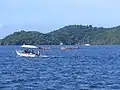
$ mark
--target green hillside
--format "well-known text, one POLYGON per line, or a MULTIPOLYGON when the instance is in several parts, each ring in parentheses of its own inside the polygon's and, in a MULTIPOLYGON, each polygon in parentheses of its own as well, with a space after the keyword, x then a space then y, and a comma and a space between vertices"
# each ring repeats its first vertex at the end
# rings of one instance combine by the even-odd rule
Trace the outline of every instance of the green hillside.
POLYGON ((24 31, 16 32, 12 34, 5 37, 4 39, 0 40, 0 44, 5 45, 20 45, 25 43, 26 44, 43 45, 56 45, 60 44, 61 41, 64 44, 68 45, 83 44, 87 43, 94 44, 120 44, 120 26, 110 28, 96 27, 92 27, 92 25, 87 26, 79 25, 70 25, 59 29, 60 30, 56 30, 49 33, 44 34, 39 32, 33 31, 27 31, 29 32, 24 31))

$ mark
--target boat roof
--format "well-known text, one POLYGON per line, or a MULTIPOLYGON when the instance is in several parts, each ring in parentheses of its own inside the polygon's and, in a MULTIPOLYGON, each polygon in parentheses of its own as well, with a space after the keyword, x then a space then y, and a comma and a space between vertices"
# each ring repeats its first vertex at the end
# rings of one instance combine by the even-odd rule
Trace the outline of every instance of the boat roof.
POLYGON ((20 47, 27 48, 38 48, 36 46, 30 45, 23 45, 20 47))

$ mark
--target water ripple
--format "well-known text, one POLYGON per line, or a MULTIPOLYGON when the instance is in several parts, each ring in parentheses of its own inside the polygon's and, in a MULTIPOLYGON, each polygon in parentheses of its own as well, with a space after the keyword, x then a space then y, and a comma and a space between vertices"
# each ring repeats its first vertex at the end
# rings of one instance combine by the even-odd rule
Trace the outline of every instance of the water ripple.
POLYGON ((45 58, 40 57, 38 58, 29 58, 19 57, 15 54, 13 46, 1 46, 0 49, 0 90, 113 90, 120 89, 120 55, 119 46, 100 46, 82 47, 78 50, 76 50, 62 51, 58 49, 52 50, 45 52, 51 57, 45 58))

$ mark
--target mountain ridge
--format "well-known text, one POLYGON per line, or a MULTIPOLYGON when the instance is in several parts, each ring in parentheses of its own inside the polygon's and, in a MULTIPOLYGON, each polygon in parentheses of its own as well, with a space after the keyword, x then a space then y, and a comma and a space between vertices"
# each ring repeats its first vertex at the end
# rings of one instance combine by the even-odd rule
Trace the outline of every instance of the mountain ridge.
POLYGON ((110 44, 108 45, 120 44, 120 26, 111 27, 111 28, 98 27, 94 27, 91 25, 70 25, 63 27, 57 30, 52 31, 48 33, 41 33, 37 31, 27 31, 21 30, 23 31, 14 32, 14 33, 7 36, 1 40, 0 39, 0 44, 3 45, 20 45, 24 43, 26 44, 41 45, 59 45, 60 43, 61 42, 66 45, 70 45, 81 44, 89 43, 94 45, 98 44, 99 45, 110 44))

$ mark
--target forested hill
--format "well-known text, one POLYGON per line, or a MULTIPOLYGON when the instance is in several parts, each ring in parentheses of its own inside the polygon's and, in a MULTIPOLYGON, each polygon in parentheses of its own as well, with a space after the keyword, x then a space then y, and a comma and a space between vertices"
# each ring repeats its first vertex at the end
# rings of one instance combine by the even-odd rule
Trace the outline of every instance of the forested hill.
POLYGON ((0 44, 3 45, 20 45, 25 43, 25 44, 42 45, 57 45, 61 43, 61 42, 66 45, 68 45, 83 44, 87 43, 95 45, 102 44, 110 44, 108 45, 115 44, 120 44, 120 26, 118 26, 110 28, 96 27, 92 27, 91 25, 87 26, 79 25, 71 25, 58 29, 60 30, 56 30, 49 33, 44 34, 36 31, 27 31, 29 32, 23 31, 23 30, 19 32, 15 32, 12 34, 5 37, 4 39, 0 40, 0 44))

